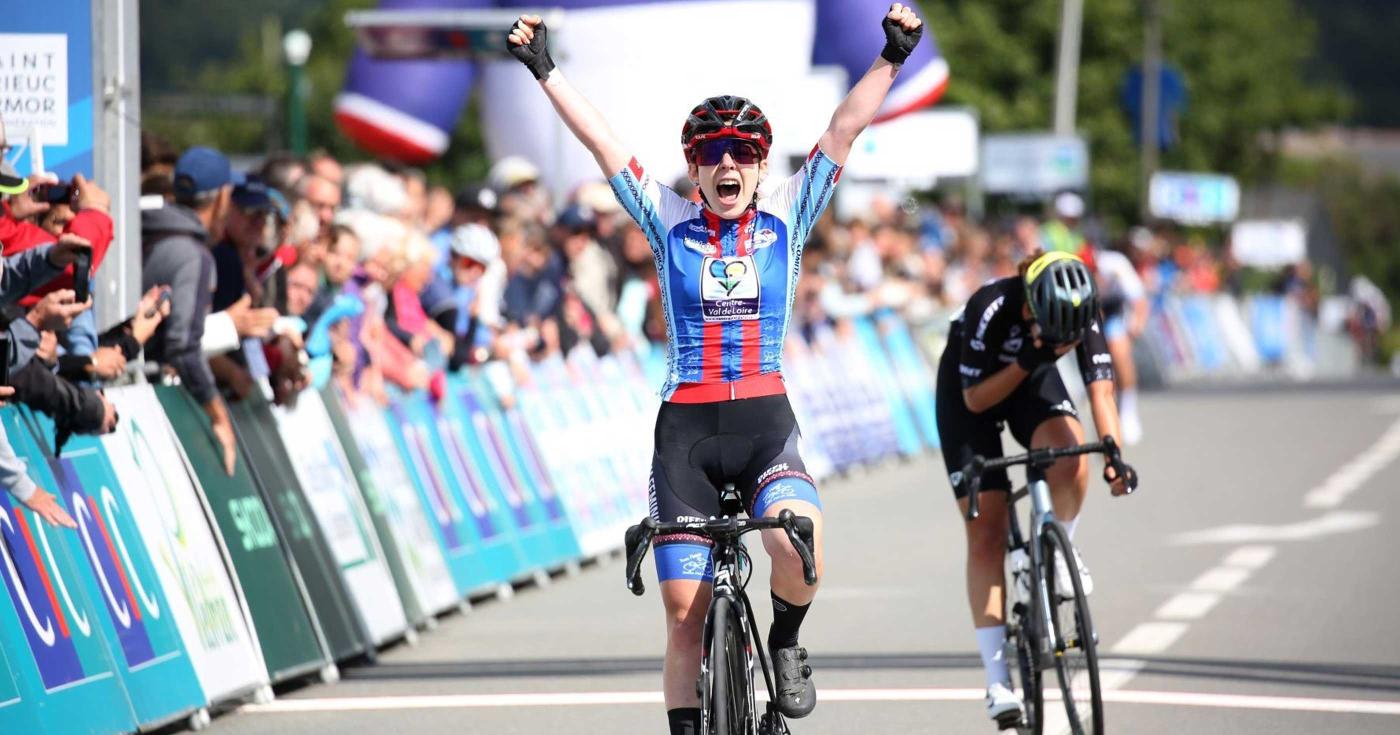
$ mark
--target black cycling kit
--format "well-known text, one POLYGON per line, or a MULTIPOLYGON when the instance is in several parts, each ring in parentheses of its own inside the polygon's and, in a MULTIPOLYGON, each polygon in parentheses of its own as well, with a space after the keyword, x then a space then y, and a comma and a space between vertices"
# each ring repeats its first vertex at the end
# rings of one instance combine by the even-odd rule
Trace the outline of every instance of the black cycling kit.
MULTIPOLYGON (((1025 289, 1021 277, 1010 277, 987 283, 974 293, 962 311, 952 321, 946 347, 940 360, 936 386, 937 425, 944 460, 956 496, 962 497, 959 472, 977 455, 987 458, 1003 457, 1000 434, 1003 423, 1009 426, 1014 438, 1028 449, 1034 430, 1049 417, 1079 416, 1053 360, 1040 363, 1004 401, 978 415, 967 408, 962 391, 1017 362, 1031 336, 1032 321, 1024 317, 1025 289)), ((1115 379, 1112 362, 1103 333, 1101 317, 1096 317, 1075 350, 1084 384, 1115 379)), ((1009 491, 1011 483, 1004 469, 985 473, 982 488, 1009 491)))

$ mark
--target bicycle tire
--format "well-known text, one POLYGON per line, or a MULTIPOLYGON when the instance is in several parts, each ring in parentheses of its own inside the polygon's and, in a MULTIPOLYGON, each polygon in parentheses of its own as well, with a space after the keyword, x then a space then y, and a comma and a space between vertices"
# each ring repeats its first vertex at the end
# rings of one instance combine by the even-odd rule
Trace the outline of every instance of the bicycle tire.
POLYGON ((1094 630, 1088 604, 1068 535, 1058 523, 1050 523, 1042 531, 1042 560, 1048 595, 1052 608, 1050 618, 1054 629, 1046 632, 1052 642, 1055 667, 1067 716, 1074 735, 1102 735, 1104 729, 1102 696, 1094 630), (1056 561, 1062 557, 1068 568, 1072 590, 1057 590, 1056 561))
POLYGON ((709 686, 707 729, 708 735, 753 735, 752 683, 747 666, 746 648, 742 631, 743 623, 731 600, 721 597, 714 600, 712 608, 707 682, 709 686))
MULTIPOLYGON (((1009 632, 1009 637, 1013 642, 1017 660, 1011 668, 1013 688, 1021 694, 1023 705, 1023 723, 1016 728, 1019 735, 1042 735, 1044 719, 1044 701, 1042 688, 1043 676, 1039 654, 1040 646, 1033 602, 1028 600, 1019 604, 1019 612, 1013 608, 1009 616, 1015 619, 1015 624, 1009 632)), ((1030 588, 1035 590, 1040 588, 1033 577, 1030 588)))

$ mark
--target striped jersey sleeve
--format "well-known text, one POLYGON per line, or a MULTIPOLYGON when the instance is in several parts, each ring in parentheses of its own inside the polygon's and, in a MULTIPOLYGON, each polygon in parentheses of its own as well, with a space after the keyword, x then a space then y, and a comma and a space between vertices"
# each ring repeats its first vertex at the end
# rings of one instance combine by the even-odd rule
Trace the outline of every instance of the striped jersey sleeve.
POLYGON ((830 202, 842 168, 822 151, 819 146, 814 146, 803 165, 797 172, 776 187, 761 203, 762 209, 782 217, 790 229, 789 246, 796 252, 800 252, 814 225, 830 202))
POLYGON ((663 252, 667 233, 676 225, 695 216, 695 204, 683 198, 673 190, 657 181, 646 172, 634 157, 625 168, 609 180, 615 196, 622 206, 645 233, 654 252, 663 252))

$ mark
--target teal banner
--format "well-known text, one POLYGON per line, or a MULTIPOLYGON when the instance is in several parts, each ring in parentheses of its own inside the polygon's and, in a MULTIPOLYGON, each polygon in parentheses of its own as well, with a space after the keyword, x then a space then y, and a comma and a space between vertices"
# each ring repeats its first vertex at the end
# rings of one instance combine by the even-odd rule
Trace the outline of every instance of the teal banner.
MULTIPOLYGON (((49 457, 49 465, 67 508, 78 524, 77 534, 64 534, 73 553, 87 562, 79 565, 91 595, 106 613, 100 616, 116 665, 139 725, 149 726, 177 719, 205 705, 208 701, 199 686, 194 666, 184 647, 166 595, 162 589, 148 549, 134 521, 132 510, 98 439, 79 435, 69 440, 59 458, 49 457)), ((53 423, 42 415, 28 414, 43 447, 53 435, 53 423)))
MULTIPOLYGON (((52 527, 19 504, 6 492, 0 492, 0 553, 7 600, 0 604, 0 642, 7 668, 0 675, 0 732, 117 732, 133 730, 137 723, 105 636, 114 635, 85 575, 86 561, 73 552, 79 543, 77 531, 52 527)), ((16 408, 0 408, 0 421, 17 455, 27 462, 31 478, 43 489, 62 494, 48 468, 47 458, 32 437, 28 423, 16 408)))

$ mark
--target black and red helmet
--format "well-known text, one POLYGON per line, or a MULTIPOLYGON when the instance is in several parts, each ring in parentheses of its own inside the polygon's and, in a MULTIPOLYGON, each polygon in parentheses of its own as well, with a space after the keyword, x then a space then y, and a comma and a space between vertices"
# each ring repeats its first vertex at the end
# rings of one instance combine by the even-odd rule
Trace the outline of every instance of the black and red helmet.
POLYGON ((687 160, 692 160, 695 146, 706 141, 721 138, 736 138, 751 141, 758 145, 763 156, 767 157, 772 141, 772 130, 767 118, 759 107, 746 98, 732 95, 724 95, 706 99, 691 111, 682 129, 682 145, 687 160))

